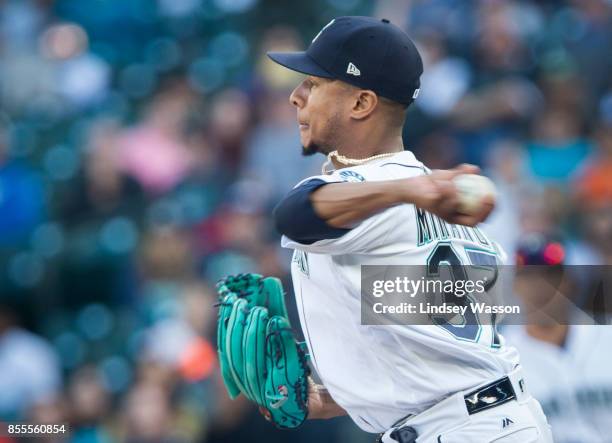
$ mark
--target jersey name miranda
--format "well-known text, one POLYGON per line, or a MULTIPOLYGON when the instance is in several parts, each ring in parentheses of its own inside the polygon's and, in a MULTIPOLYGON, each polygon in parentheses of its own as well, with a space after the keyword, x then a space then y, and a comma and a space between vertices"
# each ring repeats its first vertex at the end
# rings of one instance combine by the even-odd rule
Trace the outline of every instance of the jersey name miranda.
MULTIPOLYGON (((368 432, 383 432, 404 416, 419 413, 453 393, 480 385, 506 375, 518 364, 518 355, 515 349, 504 344, 503 337, 498 336, 493 326, 480 324, 478 334, 473 337, 461 337, 438 325, 398 325, 376 326, 361 324, 361 266, 374 264, 385 265, 423 265, 440 247, 451 251, 462 264, 471 264, 470 251, 478 250, 496 256, 496 247, 481 230, 450 224, 409 204, 403 204, 385 210, 363 221, 340 235, 303 244, 283 236, 281 246, 295 250, 292 262, 292 279, 302 328, 315 370, 335 401, 344 408, 359 427, 368 432)), ((358 166, 337 170, 331 174, 307 178, 298 184, 295 189, 314 180, 330 183, 350 181, 373 181, 408 178, 429 172, 408 150, 393 156, 358 166)))

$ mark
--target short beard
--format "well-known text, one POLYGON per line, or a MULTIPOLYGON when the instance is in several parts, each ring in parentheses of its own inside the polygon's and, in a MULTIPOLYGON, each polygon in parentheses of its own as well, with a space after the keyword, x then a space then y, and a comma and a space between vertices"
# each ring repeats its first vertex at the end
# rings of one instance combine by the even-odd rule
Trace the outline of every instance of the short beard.
POLYGON ((326 126, 327 130, 325 136, 321 138, 325 139, 319 143, 313 141, 307 146, 302 146, 302 155, 306 157, 314 155, 317 153, 321 153, 326 155, 335 150, 338 144, 337 142, 340 132, 340 114, 333 114, 328 120, 326 126))
POLYGON ((319 152, 320 152, 320 150, 319 146, 313 143, 312 143, 308 146, 302 146, 302 156, 307 157, 314 155, 319 152))

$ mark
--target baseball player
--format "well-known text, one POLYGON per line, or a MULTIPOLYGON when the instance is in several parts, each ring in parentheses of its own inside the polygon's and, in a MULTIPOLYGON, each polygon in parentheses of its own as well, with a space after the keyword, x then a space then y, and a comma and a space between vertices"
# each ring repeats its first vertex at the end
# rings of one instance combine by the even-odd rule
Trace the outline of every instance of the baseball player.
POLYGON ((551 425, 555 443, 602 443, 612 441, 612 382, 611 359, 609 348, 612 341, 612 330, 611 326, 587 324, 591 319, 573 305, 573 301, 556 294, 574 294, 578 293, 563 266, 563 246, 553 238, 540 234, 530 234, 521 240, 517 249, 518 263, 529 267, 518 266, 514 289, 526 305, 533 305, 539 308, 526 309, 527 317, 526 325, 511 325, 504 330, 506 339, 521 352, 521 364, 530 384, 532 394, 540 401, 551 425), (543 302, 547 298, 556 296, 553 315, 549 315, 554 305, 543 302), (542 286, 543 281, 559 283, 542 286), (545 269, 542 265, 555 265, 545 269), (541 306, 552 306, 543 310, 541 306))
POLYGON ((364 326, 360 324, 360 271, 363 264, 469 264, 475 259, 467 250, 495 258, 496 246, 476 225, 487 217, 493 206, 493 199, 483 199, 480 213, 468 215, 458 212, 458 198, 451 179, 459 174, 478 172, 473 166, 463 166, 447 171, 429 171, 411 152, 404 150, 401 136, 406 107, 418 96, 422 66, 421 56, 406 34, 388 21, 365 17, 341 17, 333 20, 317 34, 305 52, 267 54, 277 63, 307 76, 289 96, 296 108, 304 156, 320 152, 328 157, 322 175, 303 180, 279 203, 274 213, 276 226, 283 235, 282 246, 293 249, 292 276, 300 319, 312 364, 323 384, 310 386, 309 418, 327 418, 347 413, 362 430, 380 434, 382 442, 552 442, 546 419, 539 404, 530 395, 523 379, 516 349, 506 346, 492 325, 467 328, 450 325, 406 326, 364 326))

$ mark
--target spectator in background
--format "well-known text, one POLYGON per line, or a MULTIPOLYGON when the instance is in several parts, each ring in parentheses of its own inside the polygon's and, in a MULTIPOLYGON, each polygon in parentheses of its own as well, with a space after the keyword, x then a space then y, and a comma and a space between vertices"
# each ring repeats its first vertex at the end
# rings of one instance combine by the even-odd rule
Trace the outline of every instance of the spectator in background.
POLYGON ((262 184, 265 194, 264 205, 273 206, 293 185, 298 180, 320 173, 321 160, 313 157, 304 159, 297 155, 301 149, 295 111, 287 98, 290 84, 286 81, 294 78, 294 74, 279 73, 280 68, 265 56, 265 50, 290 50, 299 48, 299 42, 295 33, 291 29, 278 27, 270 29, 263 37, 263 42, 258 61, 260 89, 258 93, 256 110, 258 119, 258 123, 253 129, 246 140, 246 147, 241 168, 242 176, 253 179, 262 184))
POLYGON ((71 185, 62 189, 61 198, 55 199, 56 213, 66 231, 66 254, 61 257, 59 295, 65 303, 76 305, 89 301, 101 301, 126 302, 133 298, 129 285, 134 278, 130 255, 135 250, 145 202, 145 194, 140 184, 121 170, 117 134, 120 128, 113 119, 100 118, 92 121, 86 131, 82 150, 83 166, 78 172, 71 185), (97 281, 96 285, 91 286, 91 281, 97 281))
POLYGON ((61 387, 61 371, 58 359, 53 349, 44 339, 18 326, 17 313, 10 305, 0 302, 0 419, 7 421, 25 420, 29 410, 40 403, 54 401, 61 387))
POLYGON ((612 174, 612 120, 608 121, 601 120, 597 124, 594 131, 593 138, 595 142, 596 149, 587 161, 584 169, 578 179, 578 192, 583 193, 585 197, 589 197, 594 203, 605 204, 612 201, 612 181, 604 179, 612 174))
POLYGON ((121 170, 117 134, 120 129, 116 121, 101 119, 92 123, 89 129, 84 150, 84 166, 81 172, 77 177, 74 185, 67 190, 64 196, 64 203, 61 209, 61 216, 66 224, 70 226, 81 226, 85 223, 95 222, 105 218, 122 215, 131 215, 138 218, 144 198, 143 192, 138 182, 124 174, 121 170))
POLYGON ((581 121, 576 118, 576 114, 568 109, 558 108, 549 108, 535 122, 533 130, 533 141, 528 144, 527 149, 531 172, 540 182, 558 184, 563 183, 577 171, 590 153, 591 147, 589 143, 582 135, 581 121))
POLYGON ((162 386, 149 382, 142 382, 133 386, 128 394, 124 407, 123 420, 123 428, 124 438, 120 439, 125 443, 181 443, 187 441, 180 436, 180 429, 175 421, 175 412, 171 403, 169 394, 162 386))
POLYGON ((245 141, 251 129, 252 107, 246 94, 238 89, 230 88, 219 93, 213 100, 209 125, 209 132, 217 147, 221 161, 218 166, 222 169, 228 169, 234 173, 239 169, 240 162, 244 155, 245 141))
POLYGON ((155 202, 148 212, 147 219, 154 224, 172 223, 184 227, 191 227, 211 216, 218 207, 223 198, 223 192, 229 185, 234 177, 235 171, 224 166, 222 158, 221 146, 216 138, 209 132, 200 128, 194 128, 187 136, 186 143, 193 156, 190 174, 170 193, 155 202))
MULTIPOLYGON (((179 315, 181 311, 180 298, 185 283, 193 279, 196 271, 194 252, 190 246, 190 239, 188 233, 176 227, 168 225, 155 227, 146 232, 141 243, 139 262, 139 274, 140 278, 137 305, 146 325, 153 326, 157 323, 165 320, 174 321, 179 315)), ((182 332, 188 329, 182 322, 179 328, 170 328, 169 332, 176 331, 179 339, 187 334, 182 332)), ((177 351, 169 349, 170 354, 177 351)), ((187 331, 189 335, 193 335, 192 331, 187 331)))
POLYGON ((417 41, 423 55, 424 71, 421 81, 421 91, 415 105, 420 108, 427 114, 434 118, 441 118, 446 117, 461 98, 467 93, 472 80, 472 71, 466 60, 448 54, 448 47, 443 35, 439 30, 431 29, 423 33, 417 41))
POLYGON ((108 429, 107 417, 111 407, 111 397, 104 387, 100 378, 95 368, 84 366, 72 375, 68 388, 68 399, 70 406, 71 443, 109 443, 113 440, 108 429))
POLYGON ((10 127, 7 121, 1 121, 0 126, 0 247, 9 245, 16 246, 22 244, 37 224, 43 220, 45 203, 43 185, 39 172, 32 168, 25 159, 18 159, 13 157, 10 151, 10 127))
POLYGON ((497 188, 496 207, 490 216, 483 224, 484 231, 489 233, 491 238, 496 238, 510 261, 514 255, 517 242, 523 227, 521 225, 524 218, 522 213, 525 202, 534 193, 533 180, 525 169, 524 153, 519 143, 513 140, 504 140, 492 147, 487 158, 485 173, 493 180, 497 188))
POLYGON ((149 195, 158 195, 166 193, 182 182, 192 170, 194 155, 187 146, 185 137, 187 120, 194 102, 194 96, 192 92, 182 81, 177 81, 159 92, 147 108, 143 121, 132 128, 126 130, 120 135, 118 140, 121 169, 128 175, 136 180, 149 195))
POLYGON ((531 68, 533 61, 526 45, 526 39, 534 33, 540 21, 539 12, 536 8, 531 8, 529 4, 513 1, 480 1, 474 10, 475 16, 476 33, 474 45, 476 52, 474 59, 477 70, 477 77, 476 81, 480 84, 486 84, 512 76, 527 74, 531 68))
MULTIPOLYGON (((597 127, 595 138, 599 150, 590 158, 574 183, 575 214, 578 224, 577 234, 578 238, 572 251, 572 264, 600 265, 596 267, 581 267, 581 274, 596 274, 602 283, 602 288, 610 288, 612 284, 612 273, 608 270, 612 263, 612 132, 610 123, 602 121, 597 127)), ((583 302, 595 312, 599 320, 608 324, 612 324, 612 301, 604 296, 587 298, 583 302)), ((587 281, 581 281, 581 286, 589 286, 587 281)))
POLYGON ((591 250, 592 264, 612 265, 612 124, 601 122, 597 127, 595 139, 597 143, 597 151, 588 159, 584 168, 574 183, 575 187, 575 196, 579 219, 582 224, 582 235, 591 250))
POLYGON ((3 12, 0 18, 0 33, 3 43, 3 50, 9 53, 15 54, 20 52, 34 49, 35 42, 35 38, 41 27, 46 21, 48 15, 48 11, 44 4, 31 0, 10 0, 3 3, 3 12))
POLYGON ((76 23, 60 23, 50 26, 42 35, 40 41, 40 50, 43 56, 53 62, 54 71, 54 93, 63 100, 67 101, 66 111, 77 111, 86 109, 100 103, 108 93, 111 73, 108 64, 100 57, 88 51, 89 41, 85 30, 76 23))
POLYGON ((611 30, 612 18, 612 9, 608 0, 569 0, 570 8, 563 8, 556 13, 556 20, 560 26, 566 26, 563 30, 565 34, 567 47, 579 66, 585 93, 584 98, 588 109, 594 108, 601 97, 601 91, 609 84, 612 70, 612 57, 610 57, 610 47, 612 47, 612 34, 611 30))
POLYGON ((537 29, 538 11, 523 3, 495 1, 487 2, 478 2, 474 9, 472 18, 475 32, 473 43, 466 50, 470 60, 471 74, 470 90, 452 107, 449 117, 451 126, 456 129, 458 137, 462 144, 463 160, 483 166, 489 148, 505 139, 518 137, 523 123, 539 109, 540 93, 527 74, 531 71, 533 62, 530 52, 526 45, 526 39, 537 29))
POLYGON ((4 111, 19 113, 28 110, 39 110, 48 106, 54 107, 58 104, 53 92, 55 87, 53 63, 43 57, 38 50, 38 36, 44 25, 50 20, 49 13, 50 5, 32 0, 12 0, 3 2, 0 17, 0 31, 3 43, 1 52, 2 82, 0 89, 0 99, 4 111))
MULTIPOLYGON (((210 290, 204 282, 194 279, 195 268, 187 237, 182 233, 174 229, 167 227, 152 230, 147 237, 141 253, 141 275, 144 279, 142 286, 140 305, 147 328, 144 333, 141 349, 138 354, 141 366, 158 368, 160 373, 168 373, 170 379, 180 376, 190 383, 209 379, 217 366, 216 354, 212 345, 215 313, 213 307, 215 300, 210 290)), ((144 371, 145 375, 155 373, 144 371)))
POLYGON ((260 182, 265 188, 267 198, 266 203, 271 204, 279 200, 291 187, 293 182, 320 173, 321 161, 313 157, 305 159, 300 158, 301 147, 296 122, 296 115, 288 100, 286 92, 271 91, 263 97, 260 104, 261 108, 260 122, 250 136, 246 145, 247 150, 244 163, 242 168, 243 174, 260 182))
POLYGON ((264 231, 265 227, 263 215, 259 209, 254 211, 250 208, 246 209, 228 206, 221 209, 216 216, 200 229, 200 243, 213 245, 216 249, 215 253, 205 255, 203 259, 204 275, 210 281, 217 281, 227 275, 245 272, 259 272, 258 256, 265 244, 264 231))
POLYGON ((170 225, 154 226, 144 235, 140 251, 140 271, 144 284, 159 282, 180 282, 193 277, 195 270, 193 252, 190 246, 188 233, 175 226, 170 225))
POLYGON ((64 425, 64 433, 50 434, 45 436, 41 435, 36 438, 37 442, 42 443, 65 443, 67 440, 67 436, 72 435, 69 423, 69 418, 68 403, 63 394, 58 392, 58 395, 43 402, 39 402, 29 409, 25 421, 29 423, 50 424, 57 424, 64 425))
POLYGON ((524 325, 507 326, 504 332, 505 340, 520 351, 521 362, 530 391, 540 402, 551 426, 555 443, 600 443, 607 442, 612 431, 612 373, 609 369, 611 356, 608 351, 612 337, 612 329, 604 326, 593 326, 593 316, 574 304, 579 298, 577 289, 568 269, 564 268, 564 248, 560 243, 543 234, 530 234, 521 240, 517 253, 517 270, 515 282, 515 290, 521 300, 524 325))

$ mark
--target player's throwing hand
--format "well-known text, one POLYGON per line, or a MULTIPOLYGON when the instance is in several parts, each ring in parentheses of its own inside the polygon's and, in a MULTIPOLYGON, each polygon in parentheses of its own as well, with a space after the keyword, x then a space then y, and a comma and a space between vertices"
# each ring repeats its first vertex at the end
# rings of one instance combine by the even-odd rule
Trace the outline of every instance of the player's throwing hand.
POLYGON ((460 197, 452 179, 463 174, 476 174, 480 171, 476 165, 463 164, 451 170, 434 170, 431 174, 405 179, 410 182, 407 186, 420 191, 416 193, 411 192, 411 200, 419 207, 439 216, 449 222, 469 226, 474 226, 486 219, 494 208, 495 200, 493 196, 484 196, 480 203, 480 210, 471 214, 461 213, 460 197))

